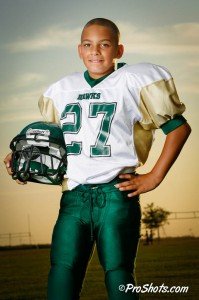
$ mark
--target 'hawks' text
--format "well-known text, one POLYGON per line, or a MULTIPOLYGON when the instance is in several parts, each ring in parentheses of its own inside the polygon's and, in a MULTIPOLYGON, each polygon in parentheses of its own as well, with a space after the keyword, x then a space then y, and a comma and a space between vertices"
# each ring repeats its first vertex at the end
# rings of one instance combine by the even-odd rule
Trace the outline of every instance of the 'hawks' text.
POLYGON ((100 99, 101 93, 86 93, 84 94, 79 94, 79 95, 77 99, 78 100, 83 100, 96 99, 100 99))

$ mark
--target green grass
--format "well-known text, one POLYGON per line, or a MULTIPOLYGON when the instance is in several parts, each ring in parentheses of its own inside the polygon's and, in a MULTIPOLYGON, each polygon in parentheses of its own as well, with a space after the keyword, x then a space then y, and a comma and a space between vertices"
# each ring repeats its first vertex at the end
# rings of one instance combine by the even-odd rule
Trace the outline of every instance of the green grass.
MULTIPOLYGON (((152 293, 142 294, 140 298, 144 300, 153 299, 198 299, 199 273, 199 238, 177 238, 175 239, 163 239, 159 242, 156 240, 152 246, 144 246, 141 240, 136 265, 137 283, 141 285, 153 283, 153 286, 159 286, 163 284, 169 286, 189 286, 189 290, 187 294, 163 294, 152 293)), ((46 288, 47 276, 49 268, 49 249, 20 249, 16 250, 10 250, 0 251, 0 299, 15 299, 26 300, 33 299, 37 300, 42 299, 46 299, 46 288)), ((97 254, 95 253, 89 266, 83 288, 81 300, 103 300, 107 299, 104 283, 104 277, 102 269, 98 262, 97 254)))

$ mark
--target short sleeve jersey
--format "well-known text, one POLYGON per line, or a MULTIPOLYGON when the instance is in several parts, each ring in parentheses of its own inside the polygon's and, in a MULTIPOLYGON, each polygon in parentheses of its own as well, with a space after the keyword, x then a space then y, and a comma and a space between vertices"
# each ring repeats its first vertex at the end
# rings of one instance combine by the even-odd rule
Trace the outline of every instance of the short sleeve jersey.
POLYGON ((40 99, 39 104, 40 110, 46 121, 55 122, 59 122, 63 131, 67 149, 68 163, 66 178, 68 179, 67 185, 69 190, 74 188, 80 184, 93 184, 109 182, 120 173, 124 172, 129 169, 134 170, 146 161, 153 139, 153 130, 162 127, 177 116, 181 115, 185 111, 185 106, 179 100, 172 76, 166 68, 152 64, 146 63, 141 63, 134 65, 125 65, 115 71, 94 85, 89 79, 88 73, 75 73, 64 78, 50 86, 40 99))

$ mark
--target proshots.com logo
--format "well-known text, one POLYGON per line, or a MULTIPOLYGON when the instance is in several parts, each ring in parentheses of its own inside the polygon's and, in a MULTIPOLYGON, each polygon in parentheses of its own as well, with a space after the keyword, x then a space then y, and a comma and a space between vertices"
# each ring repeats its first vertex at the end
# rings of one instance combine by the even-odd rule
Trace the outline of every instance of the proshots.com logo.
POLYGON ((134 286, 133 284, 129 283, 125 285, 123 284, 119 285, 118 289, 119 289, 120 292, 127 293, 129 292, 134 293, 174 293, 187 293, 189 289, 189 287, 187 286, 172 286, 170 287, 164 284, 157 286, 158 285, 153 285, 153 283, 147 284, 145 284, 141 286, 134 286))

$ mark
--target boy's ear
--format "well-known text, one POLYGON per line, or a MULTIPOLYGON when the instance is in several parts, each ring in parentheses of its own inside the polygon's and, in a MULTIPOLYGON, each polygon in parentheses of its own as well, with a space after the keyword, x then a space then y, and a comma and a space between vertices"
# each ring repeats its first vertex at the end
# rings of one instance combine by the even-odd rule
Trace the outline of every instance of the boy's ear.
POLYGON ((80 43, 78 46, 78 51, 80 59, 82 59, 81 45, 80 43))
POLYGON ((121 43, 119 46, 118 44, 117 58, 116 56, 117 59, 121 58, 124 52, 124 47, 121 43))

